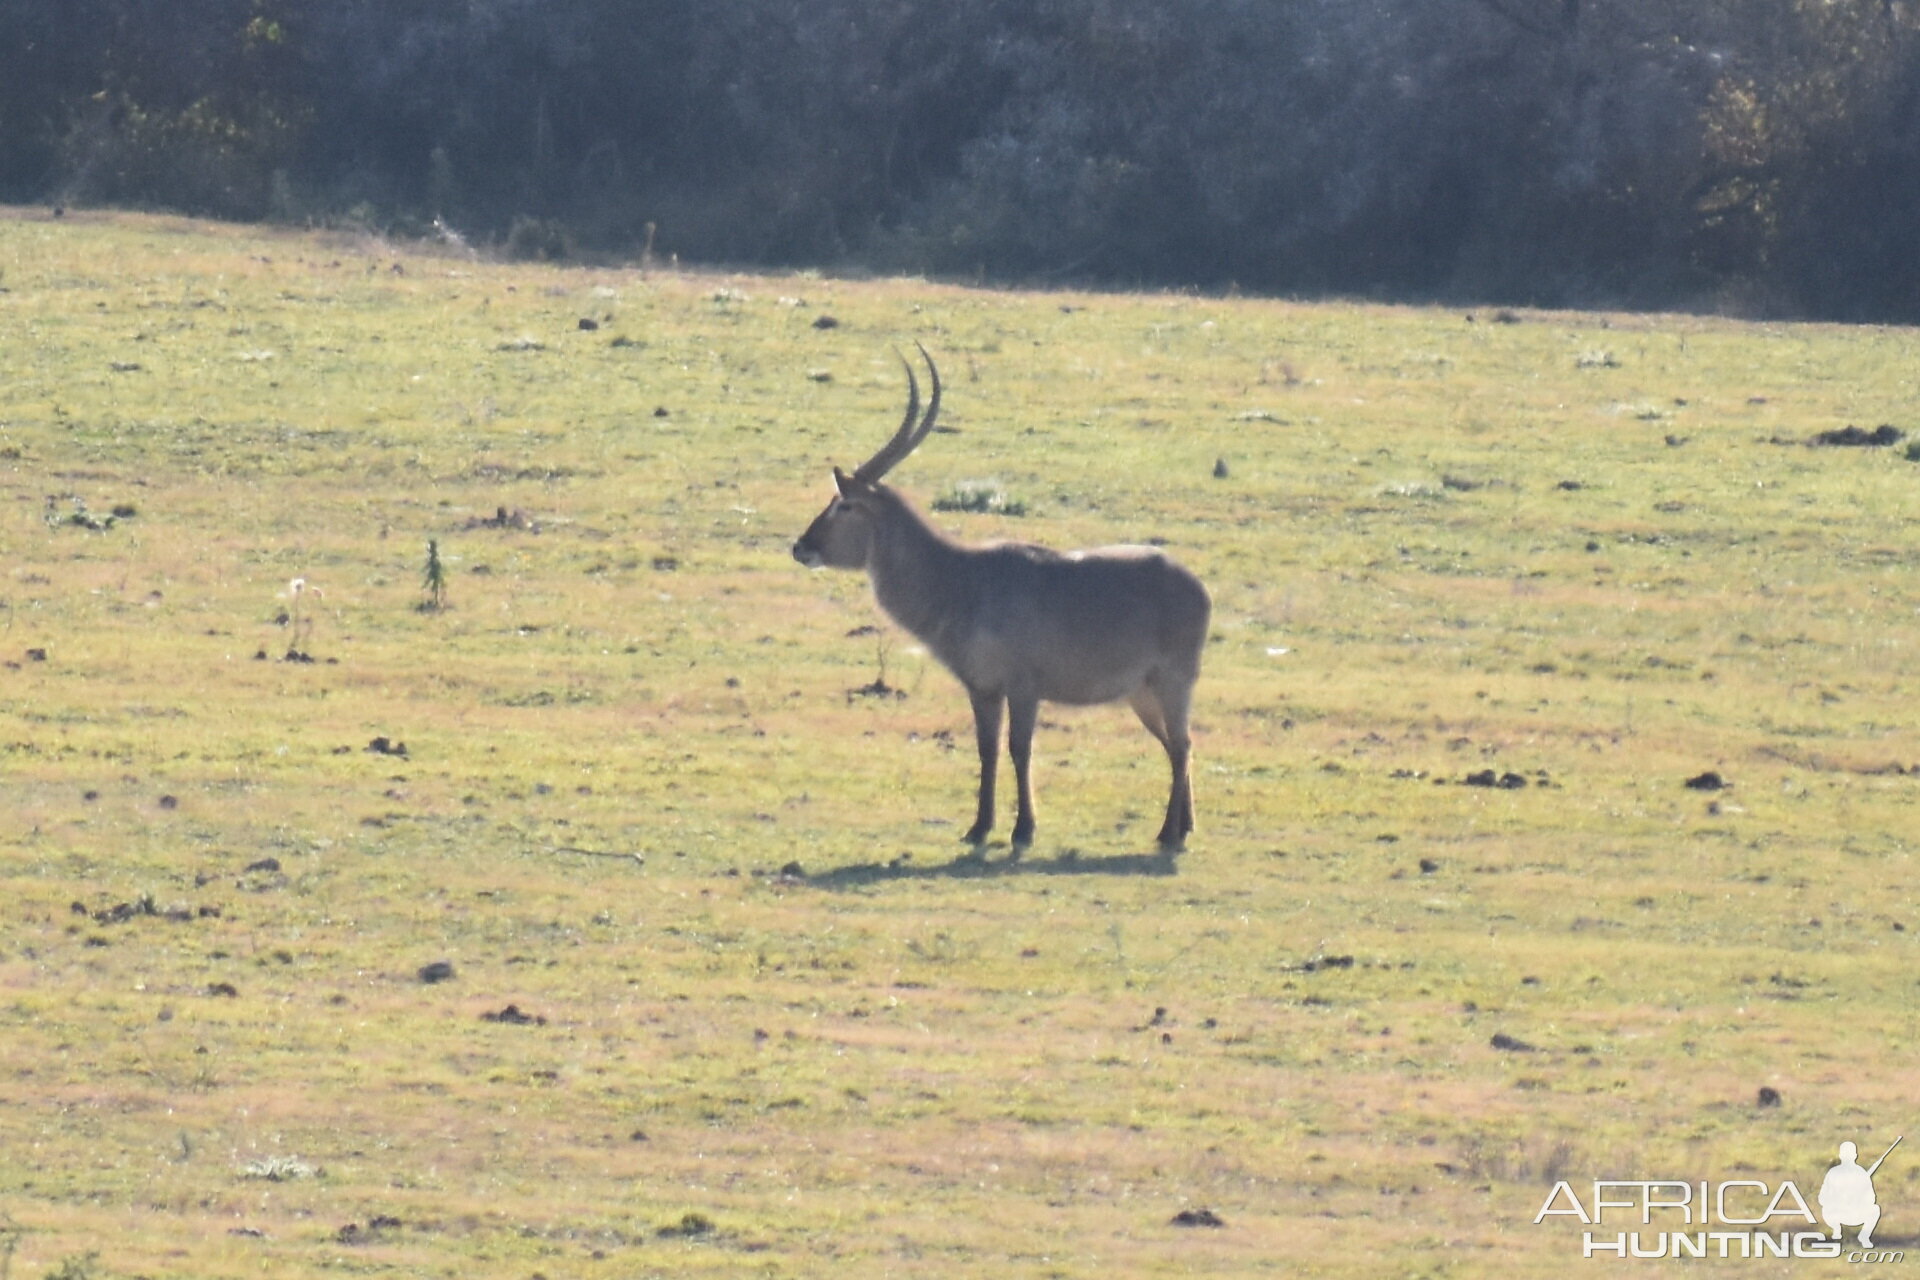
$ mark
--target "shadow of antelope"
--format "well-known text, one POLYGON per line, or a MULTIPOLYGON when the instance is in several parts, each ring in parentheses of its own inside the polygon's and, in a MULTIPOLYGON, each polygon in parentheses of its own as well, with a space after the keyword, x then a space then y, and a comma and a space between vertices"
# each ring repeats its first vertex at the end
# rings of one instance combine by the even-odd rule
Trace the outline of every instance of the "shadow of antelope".
POLYGON ((822 888, 854 888, 897 882, 927 882, 941 880, 979 880, 1024 876, 1177 876, 1179 862, 1171 851, 1131 855, 1084 856, 1069 849, 1052 858, 1032 859, 1016 856, 993 861, 974 853, 962 854, 946 862, 921 864, 906 858, 885 862, 854 864, 798 877, 803 883, 822 888))

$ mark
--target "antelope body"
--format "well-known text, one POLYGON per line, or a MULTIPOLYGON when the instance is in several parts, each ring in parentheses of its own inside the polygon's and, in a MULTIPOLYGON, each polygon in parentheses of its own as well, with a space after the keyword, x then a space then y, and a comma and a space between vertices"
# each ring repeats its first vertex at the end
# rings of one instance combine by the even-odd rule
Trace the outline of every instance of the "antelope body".
POLYGON ((1194 575, 1154 547, 1115 546, 1065 553, 1020 543, 964 544, 936 529, 904 496, 879 480, 931 432, 940 406, 938 369, 922 347, 932 389, 925 417, 919 417, 919 385, 910 364, 907 416, 890 441, 851 474, 833 469, 834 497, 793 546, 794 558, 807 566, 866 570, 882 609, 923 643, 965 686, 972 705, 980 763, 977 817, 964 838, 979 846, 993 826, 998 741, 1004 714, 1018 792, 1018 812, 1011 839, 1016 850, 1031 843, 1035 822, 1030 772, 1031 744, 1040 702, 1085 705, 1126 700, 1168 754, 1173 783, 1158 844, 1169 852, 1178 850, 1193 827, 1188 714, 1210 618, 1209 593, 1194 575))

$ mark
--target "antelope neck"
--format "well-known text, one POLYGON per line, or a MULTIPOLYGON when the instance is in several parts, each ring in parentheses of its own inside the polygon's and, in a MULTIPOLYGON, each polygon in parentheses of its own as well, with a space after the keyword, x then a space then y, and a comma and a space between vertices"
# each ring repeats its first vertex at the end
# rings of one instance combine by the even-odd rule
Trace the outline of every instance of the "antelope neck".
POLYGON ((951 632, 965 626, 968 603, 966 549, 937 530, 897 493, 882 490, 867 568, 879 603, 894 620, 940 655, 951 632))

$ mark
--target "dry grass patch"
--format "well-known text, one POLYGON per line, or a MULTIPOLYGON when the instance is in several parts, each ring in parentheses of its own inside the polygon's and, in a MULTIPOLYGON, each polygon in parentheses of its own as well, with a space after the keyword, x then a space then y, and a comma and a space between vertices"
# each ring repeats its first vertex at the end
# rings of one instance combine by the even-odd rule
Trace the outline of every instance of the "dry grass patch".
POLYGON ((1579 1247, 1530 1221, 1553 1178, 1763 1176, 1813 1186, 1838 1140, 1885 1146, 1911 1088, 1914 815, 1912 464, 1897 449, 1809 447, 1816 431, 1905 420, 1916 353, 1910 332, 1543 313, 1498 326, 1451 311, 1171 297, 992 294, 920 282, 731 277, 472 262, 370 241, 79 213, 0 222, 0 339, 19 359, 0 400, 0 767, 7 1078, 0 1185, 23 1276, 86 1261, 100 1274, 816 1274, 1539 1274, 1579 1247), (974 771, 965 698, 906 641, 879 639, 864 583, 802 572, 787 556, 825 481, 898 413, 897 346, 917 339, 950 371, 948 424, 898 479, 926 503, 989 478, 1025 510, 942 513, 949 528, 1067 546, 1159 538, 1212 585, 1216 626, 1196 704, 1198 836, 1177 862, 1152 855, 1164 763, 1121 710, 1048 711, 1037 744, 1043 839, 1020 861, 960 857, 974 771), (420 609, 429 541, 441 556, 446 607, 420 609))

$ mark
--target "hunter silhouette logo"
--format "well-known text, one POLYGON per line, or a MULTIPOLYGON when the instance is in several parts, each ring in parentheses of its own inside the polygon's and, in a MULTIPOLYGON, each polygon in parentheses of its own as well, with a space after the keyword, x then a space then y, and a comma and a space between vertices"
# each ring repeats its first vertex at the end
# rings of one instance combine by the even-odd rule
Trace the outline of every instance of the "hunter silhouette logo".
POLYGON ((1818 1198, 1822 1218, 1836 1240, 1843 1238, 1843 1226, 1858 1226, 1857 1241, 1864 1250, 1874 1246, 1871 1235, 1881 1216, 1872 1181, 1873 1176, 1903 1138, 1902 1134, 1870 1167, 1862 1168, 1857 1161, 1857 1146, 1851 1141, 1842 1142, 1838 1150, 1839 1162, 1829 1169, 1822 1183, 1818 1198))
POLYGON ((1854 1141, 1839 1143, 1838 1160, 1825 1171, 1817 1196, 1818 1215, 1795 1181, 1644 1179, 1596 1179, 1587 1198, 1568 1181, 1557 1181, 1533 1219, 1536 1226, 1550 1218, 1571 1217, 1582 1223, 1582 1258, 1651 1259, 1691 1257, 1841 1259, 1855 1263, 1904 1262, 1906 1251, 1875 1248, 1873 1234, 1883 1216, 1872 1179, 1903 1139, 1899 1137, 1870 1165, 1862 1167, 1854 1141), (1842 1244, 1847 1228, 1857 1229, 1857 1248, 1849 1250, 1842 1244))

